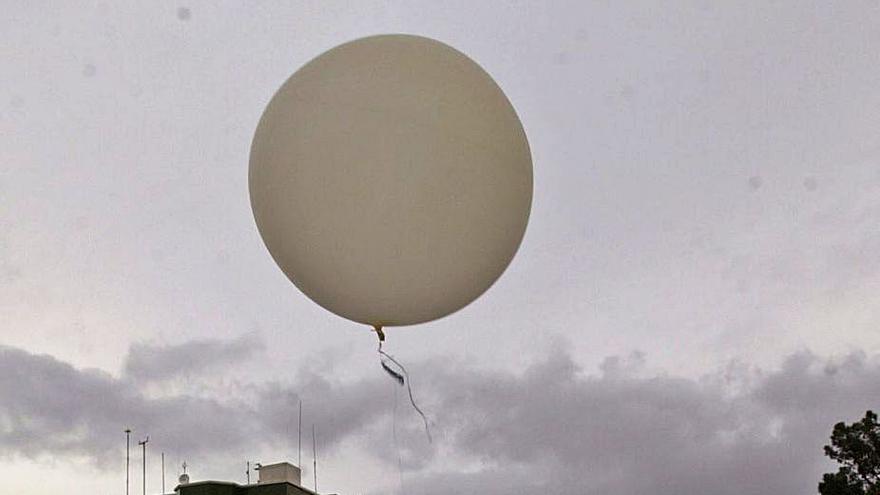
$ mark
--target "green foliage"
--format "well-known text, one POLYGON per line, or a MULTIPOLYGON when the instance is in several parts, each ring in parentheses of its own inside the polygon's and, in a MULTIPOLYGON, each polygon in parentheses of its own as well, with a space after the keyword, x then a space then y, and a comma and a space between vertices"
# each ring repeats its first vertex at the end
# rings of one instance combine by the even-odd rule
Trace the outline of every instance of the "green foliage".
POLYGON ((863 419, 850 425, 841 422, 835 425, 831 437, 831 444, 824 447, 825 454, 841 465, 837 473, 826 473, 818 486, 820 495, 880 495, 880 426, 877 415, 869 410, 863 419))

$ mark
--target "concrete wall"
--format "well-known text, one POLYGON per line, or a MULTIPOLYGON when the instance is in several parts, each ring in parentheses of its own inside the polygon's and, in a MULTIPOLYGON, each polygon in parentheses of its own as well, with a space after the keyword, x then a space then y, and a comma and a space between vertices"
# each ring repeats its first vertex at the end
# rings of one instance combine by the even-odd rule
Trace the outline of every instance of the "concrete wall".
POLYGON ((297 486, 301 486, 301 469, 287 462, 285 462, 266 465, 262 465, 259 469, 259 484, 272 483, 287 482, 297 486))

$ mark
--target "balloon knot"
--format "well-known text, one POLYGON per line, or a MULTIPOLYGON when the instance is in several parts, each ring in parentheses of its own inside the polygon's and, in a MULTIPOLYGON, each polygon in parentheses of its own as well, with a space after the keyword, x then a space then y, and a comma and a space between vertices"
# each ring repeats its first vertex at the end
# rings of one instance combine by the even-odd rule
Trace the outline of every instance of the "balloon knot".
POLYGON ((380 343, 384 342, 385 340, 385 335, 383 331, 383 327, 380 325, 375 325, 374 324, 373 329, 376 333, 380 343))

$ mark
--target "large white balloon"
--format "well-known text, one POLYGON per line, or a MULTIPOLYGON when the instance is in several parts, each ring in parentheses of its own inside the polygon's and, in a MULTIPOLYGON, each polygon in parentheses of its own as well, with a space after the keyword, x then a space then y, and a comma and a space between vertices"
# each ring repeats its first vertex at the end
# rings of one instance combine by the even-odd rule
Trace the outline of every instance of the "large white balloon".
POLYGON ((272 98, 260 120, 251 148, 249 178, 251 203, 258 228, 271 255, 291 281, 316 303, 345 318, 374 326, 408 325, 440 318, 462 308, 487 290, 506 268, 516 252, 526 229, 532 198, 532 162, 526 136, 513 107, 489 75, 465 55, 438 41, 410 35, 381 35, 349 42, 321 54, 290 77, 272 98))

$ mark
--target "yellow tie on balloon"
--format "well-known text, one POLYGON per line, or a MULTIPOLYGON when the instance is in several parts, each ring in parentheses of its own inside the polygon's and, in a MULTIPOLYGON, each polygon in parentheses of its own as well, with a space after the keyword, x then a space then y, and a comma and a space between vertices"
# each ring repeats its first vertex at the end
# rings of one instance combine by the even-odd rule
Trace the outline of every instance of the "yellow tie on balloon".
POLYGON ((293 74, 276 93, 262 115, 252 143, 249 173, 250 198, 256 223, 270 254, 289 279, 313 301, 341 317, 372 326, 383 337, 382 328, 427 322, 453 313, 476 299, 494 283, 512 260, 524 235, 532 201, 532 161, 527 139, 515 110, 492 78, 466 55, 438 41, 411 35, 381 35, 356 40, 326 51, 293 74))

